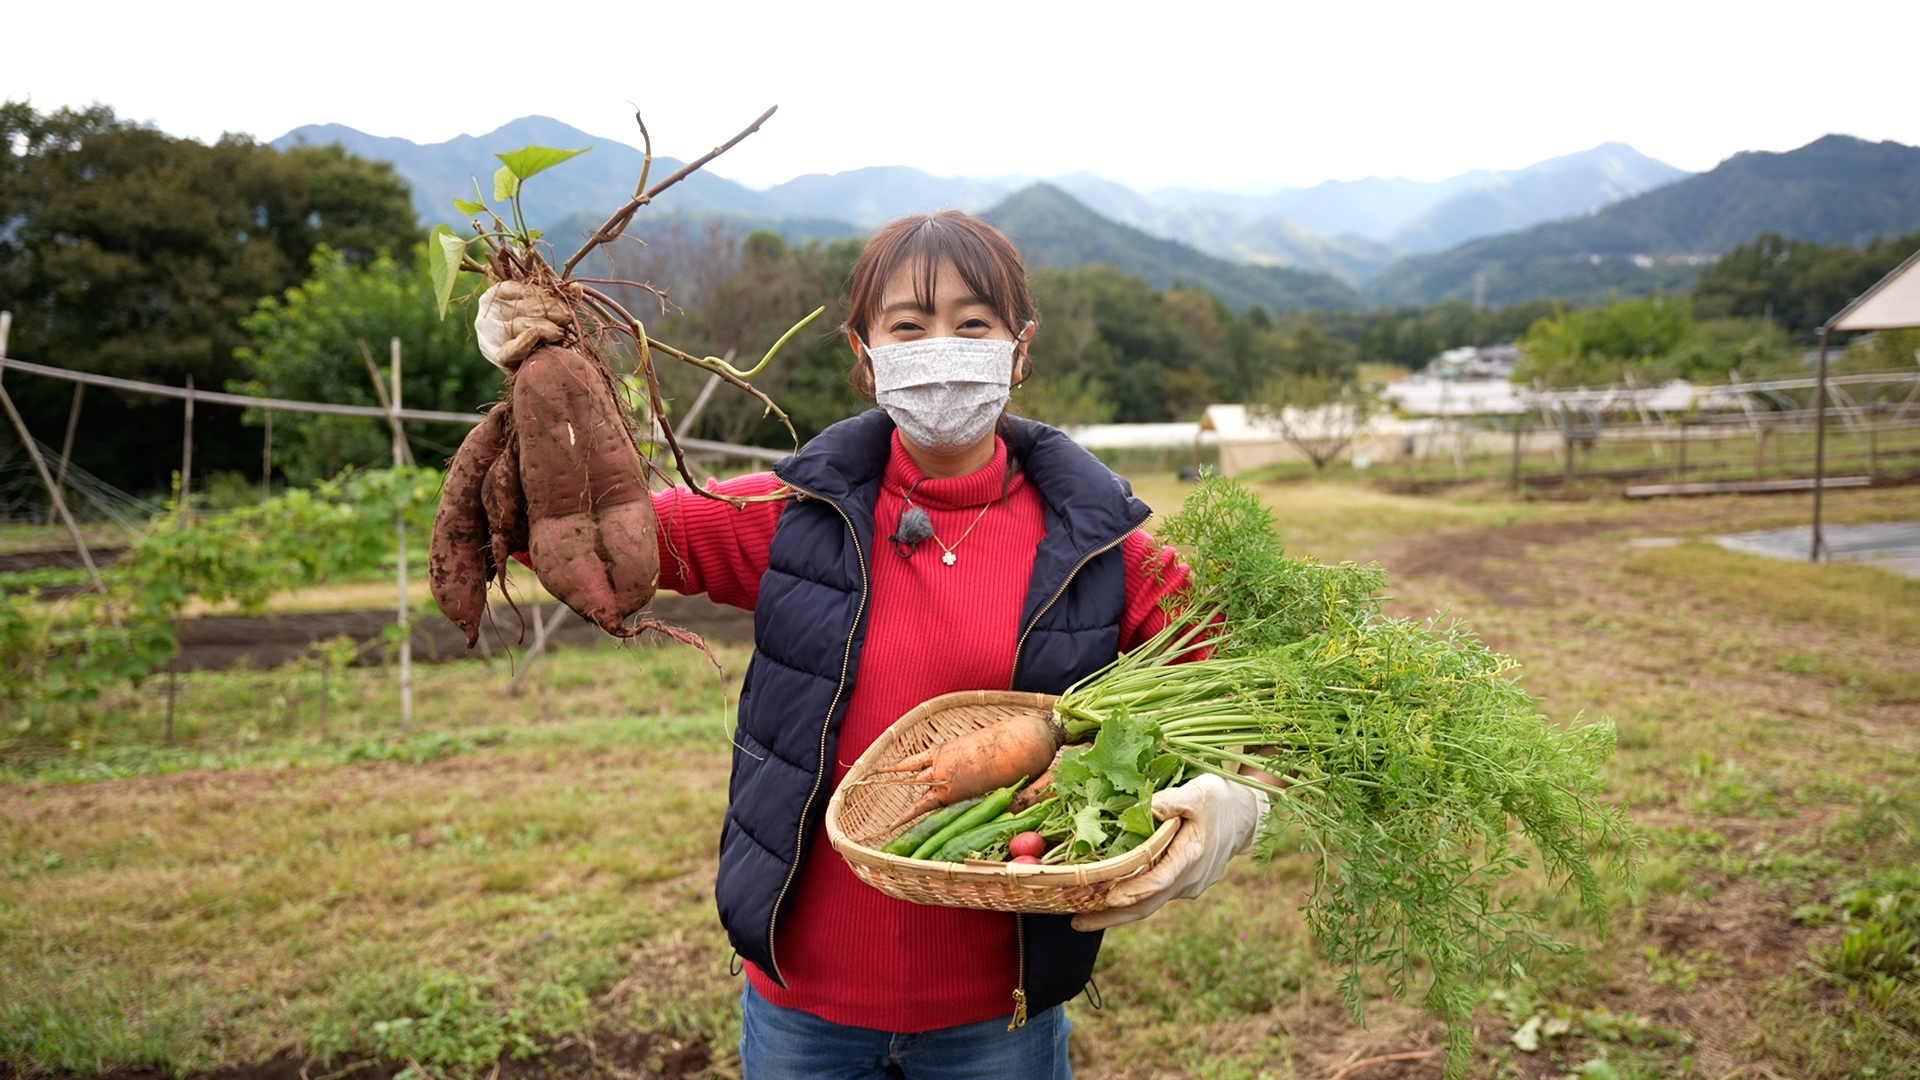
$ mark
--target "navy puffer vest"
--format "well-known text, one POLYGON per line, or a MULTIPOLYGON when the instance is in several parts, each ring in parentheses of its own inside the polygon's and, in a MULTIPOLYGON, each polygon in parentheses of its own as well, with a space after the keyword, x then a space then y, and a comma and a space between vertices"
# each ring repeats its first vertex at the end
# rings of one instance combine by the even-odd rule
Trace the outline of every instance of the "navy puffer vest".
MULTIPOLYGON (((891 446, 893 421, 877 408, 828 428, 773 471, 805 496, 783 509, 755 612, 756 649, 743 685, 716 894, 720 915, 735 951, 783 985, 774 948, 775 926, 792 897, 801 863, 824 814, 840 725, 858 675, 875 532, 874 509, 891 446)), ((1057 693, 1116 658, 1127 590, 1120 543, 1151 514, 1123 480, 1054 427, 1010 417, 1000 430, 1044 505, 1045 525, 1023 611, 1013 689, 1057 693)), ((1066 916, 1021 915, 1022 983, 1028 1008, 1035 1013, 1077 994, 1092 970, 1101 935, 1073 931, 1066 916)))

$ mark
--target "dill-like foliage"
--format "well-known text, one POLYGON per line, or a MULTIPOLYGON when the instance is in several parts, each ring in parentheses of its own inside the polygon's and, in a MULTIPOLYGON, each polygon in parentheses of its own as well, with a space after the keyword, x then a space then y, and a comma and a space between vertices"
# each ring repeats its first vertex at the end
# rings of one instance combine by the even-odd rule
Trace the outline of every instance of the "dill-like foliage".
MULTIPOLYGON (((1071 733, 1088 733, 1109 723, 1152 734, 1151 749, 1130 750, 1128 760, 1143 763, 1177 756, 1180 776, 1208 771, 1267 790, 1274 800, 1261 854, 1286 835, 1316 860, 1315 888, 1303 907, 1307 923, 1327 958, 1347 969, 1339 988, 1358 1017, 1363 971, 1379 972, 1396 995, 1426 980, 1424 1000, 1448 1025, 1448 1075, 1462 1075, 1471 1055, 1470 1019, 1482 983, 1546 954, 1567 952, 1503 883, 1537 856, 1549 879, 1574 891, 1585 913, 1603 929, 1609 916, 1605 876, 1632 876, 1642 845, 1617 809, 1601 803, 1601 768, 1615 747, 1611 722, 1554 724, 1512 677, 1513 660, 1494 652, 1457 623, 1421 623, 1383 616, 1376 596, 1386 577, 1376 569, 1287 558, 1265 505, 1232 480, 1206 479, 1160 533, 1190 547, 1194 586, 1178 601, 1186 619, 1064 695, 1056 708, 1071 733), (1205 659, 1182 663, 1193 647, 1199 622, 1215 645, 1205 659), (1250 765, 1282 780, 1270 784, 1239 773, 1250 765)), ((1102 759, 1088 752, 1074 763, 1087 777, 1061 791, 1062 815, 1077 821, 1076 839, 1101 832, 1102 815, 1130 810, 1124 783, 1103 784, 1085 767, 1102 759)), ((1100 845, 1074 840, 1067 855, 1092 858, 1100 845)))

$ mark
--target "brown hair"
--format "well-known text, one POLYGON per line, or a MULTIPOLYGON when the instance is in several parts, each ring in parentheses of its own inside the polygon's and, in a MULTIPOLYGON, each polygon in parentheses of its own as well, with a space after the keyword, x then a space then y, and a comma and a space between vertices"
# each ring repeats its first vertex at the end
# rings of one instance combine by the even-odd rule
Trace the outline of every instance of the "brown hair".
MULTIPOLYGON (((959 211, 945 210, 932 214, 907 216, 885 225, 867 243, 852 272, 848 315, 841 329, 865 341, 883 299, 882 290, 902 267, 912 267, 916 301, 922 309, 931 311, 940 267, 950 264, 973 295, 982 298, 1009 329, 1017 335, 1030 321, 1038 327, 1038 317, 1021 256, 1003 233, 979 218, 959 211)), ((871 360, 859 349, 849 382, 866 397, 875 395, 871 360)), ((1016 383, 1031 375, 1030 355, 1016 373, 1016 383)))

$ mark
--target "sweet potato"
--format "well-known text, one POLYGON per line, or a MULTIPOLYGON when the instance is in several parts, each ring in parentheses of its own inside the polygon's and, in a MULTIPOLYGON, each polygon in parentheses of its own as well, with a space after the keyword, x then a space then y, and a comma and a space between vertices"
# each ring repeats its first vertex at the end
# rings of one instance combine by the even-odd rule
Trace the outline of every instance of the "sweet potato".
POLYGON ((430 590, 443 613, 466 633, 469 648, 477 642, 480 622, 486 608, 486 587, 495 570, 489 544, 489 529, 482 501, 482 487, 489 470, 504 450, 508 405, 497 404, 463 441, 449 465, 433 528, 429 557, 430 590))
POLYGON ((658 578, 657 526, 638 451, 605 373, 594 361, 573 350, 548 345, 523 361, 513 378, 514 419, 529 528, 529 550, 537 577, 551 593, 610 634, 627 637, 638 630, 625 624, 651 600, 658 578))
POLYGON ((529 525, 520 469, 518 439, 509 419, 507 445, 487 473, 481 497, 491 538, 491 554, 496 573, 504 578, 510 560, 513 554, 528 551, 529 525))

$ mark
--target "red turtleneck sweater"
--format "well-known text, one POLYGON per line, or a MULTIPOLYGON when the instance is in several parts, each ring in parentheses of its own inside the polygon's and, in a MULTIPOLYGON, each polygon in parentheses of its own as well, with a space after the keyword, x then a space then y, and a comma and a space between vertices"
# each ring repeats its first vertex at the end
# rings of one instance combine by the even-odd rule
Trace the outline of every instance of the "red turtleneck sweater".
MULTIPOLYGON (((929 513, 936 536, 903 558, 883 539, 874 543, 866 641, 839 740, 833 784, 841 783, 853 762, 894 720, 924 700, 952 691, 1009 686, 1034 552, 1044 533, 1042 501, 1021 473, 1008 477, 1006 447, 997 440, 994 460, 976 473, 954 478, 925 478, 895 437, 874 516, 881 537, 893 533, 912 487, 912 502, 929 513), (952 566, 942 562, 945 548, 956 556, 952 566)), ((790 909, 778 924, 775 948, 786 990, 749 964, 753 987, 769 1000, 841 1024, 898 1032, 918 1032, 1001 1017, 1013 1010, 1018 971, 1015 918, 1007 914, 919 905, 892 898, 859 881, 831 847, 821 826, 805 858, 790 909)), ((716 602, 753 609, 783 502, 752 503, 740 510, 677 488, 654 494, 660 524, 661 589, 707 594, 716 602)), ((1138 530, 1123 542, 1128 597, 1119 645, 1130 649, 1165 625, 1159 601, 1187 580, 1174 552, 1138 530)), ((736 495, 766 494, 782 485, 764 472, 719 483, 715 489, 736 495)))

